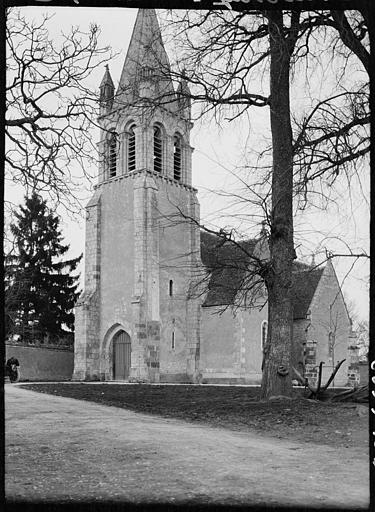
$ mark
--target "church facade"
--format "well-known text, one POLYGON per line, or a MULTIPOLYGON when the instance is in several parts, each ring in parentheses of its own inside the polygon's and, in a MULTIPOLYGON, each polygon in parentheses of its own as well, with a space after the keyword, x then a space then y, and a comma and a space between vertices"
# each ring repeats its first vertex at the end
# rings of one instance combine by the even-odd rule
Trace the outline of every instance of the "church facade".
MULTIPOLYGON (((200 231, 197 192, 192 185, 191 109, 187 83, 181 79, 176 92, 171 81, 169 62, 163 45, 155 10, 139 10, 117 91, 107 68, 100 87, 100 140, 98 145, 100 158, 99 176, 95 191, 86 209, 85 279, 83 292, 76 307, 74 380, 126 380, 136 382, 232 382, 259 383, 261 378, 262 349, 267 333, 267 308, 265 291, 260 288, 255 307, 249 308, 239 296, 242 279, 248 264, 247 258, 240 257, 235 267, 216 268, 211 255, 225 254, 232 262, 235 255, 214 236, 200 231)), ((308 291, 299 285, 307 282, 306 275, 313 276, 313 269, 295 269, 296 306, 305 296, 303 308, 295 308, 294 364, 304 371, 311 370, 311 376, 320 356, 333 363, 348 356, 350 321, 333 268, 329 263, 308 285, 308 291), (332 353, 332 317, 332 303, 340 316, 339 328, 334 331, 335 349, 332 353)), ((249 243, 247 254, 264 249, 262 237, 249 243)), ((346 384, 347 376, 343 369, 341 383, 346 384)))

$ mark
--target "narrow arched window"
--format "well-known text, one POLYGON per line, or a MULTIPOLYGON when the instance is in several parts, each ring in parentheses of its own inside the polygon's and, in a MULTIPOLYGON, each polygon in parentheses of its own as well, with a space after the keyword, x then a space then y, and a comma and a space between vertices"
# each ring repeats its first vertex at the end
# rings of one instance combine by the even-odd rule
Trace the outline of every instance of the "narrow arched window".
POLYGON ((127 155, 127 162, 128 172, 133 172, 136 168, 136 144, 135 129, 135 125, 132 125, 129 129, 128 134, 127 155))
POLYGON ((169 296, 173 296, 173 280, 169 280, 169 296))
POLYGON ((173 165, 174 173, 174 179, 178 181, 182 180, 181 179, 181 139, 180 137, 177 133, 174 137, 174 167, 173 165))
POLYGON ((161 173, 162 171, 162 134, 161 130, 159 126, 155 126, 154 129, 154 171, 161 173))
POLYGON ((108 164, 109 178, 116 176, 117 170, 117 164, 118 142, 118 137, 116 132, 111 132, 109 136, 108 147, 108 164))
POLYGON ((175 348, 175 333, 176 332, 172 331, 171 340, 171 349, 174 350, 175 348))
POLYGON ((265 320, 264 320, 261 325, 261 344, 262 350, 263 352, 267 341, 268 329, 268 322, 265 320))

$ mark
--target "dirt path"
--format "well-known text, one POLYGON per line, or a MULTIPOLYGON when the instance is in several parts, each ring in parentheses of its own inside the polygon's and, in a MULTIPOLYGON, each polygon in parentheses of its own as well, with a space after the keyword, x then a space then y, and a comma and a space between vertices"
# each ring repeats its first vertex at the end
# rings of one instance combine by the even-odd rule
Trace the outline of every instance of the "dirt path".
POLYGON ((36 393, 6 384, 5 389, 6 417, 6 495, 8 500, 55 501, 117 501, 157 503, 209 503, 295 506, 300 505, 368 508, 368 461, 353 456, 353 450, 339 450, 325 446, 309 446, 262 437, 247 433, 187 424, 182 421, 142 415, 125 410, 72 399, 36 393))

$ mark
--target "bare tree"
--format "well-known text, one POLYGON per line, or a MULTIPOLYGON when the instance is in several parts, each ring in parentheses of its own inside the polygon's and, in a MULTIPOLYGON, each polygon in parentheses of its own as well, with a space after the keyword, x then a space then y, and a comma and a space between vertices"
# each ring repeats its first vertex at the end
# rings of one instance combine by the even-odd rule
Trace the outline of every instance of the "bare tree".
POLYGON ((171 24, 175 37, 180 37, 180 49, 175 77, 185 77, 191 88, 184 94, 202 105, 200 116, 211 112, 218 121, 235 119, 255 107, 270 107, 272 165, 266 169, 271 201, 262 199, 262 204, 268 224, 270 257, 258 270, 266 282, 269 306, 269 330, 265 356, 262 390, 262 397, 267 398, 273 395, 287 395, 291 392, 290 351, 292 332, 292 306, 290 298, 292 263, 295 258, 293 228, 293 194, 306 205, 309 190, 313 190, 318 177, 322 186, 331 185, 343 169, 348 176, 355 171, 359 160, 369 153, 368 122, 368 64, 367 13, 346 13, 334 11, 314 12, 289 11, 205 12, 189 12, 177 16, 171 24), (293 72, 308 59, 319 60, 312 50, 317 50, 317 40, 325 35, 323 48, 327 57, 331 47, 343 54, 339 73, 344 76, 350 59, 355 56, 364 68, 363 81, 350 90, 343 90, 338 93, 310 103, 310 110, 292 118, 289 94, 293 72))
POLYGON ((93 71, 111 58, 109 47, 100 47, 98 40, 100 33, 98 25, 91 25, 87 33, 74 26, 68 34, 61 33, 57 40, 52 40, 48 31, 48 23, 51 17, 46 15, 39 21, 32 21, 24 17, 19 10, 12 9, 7 12, 6 39, 6 59, 7 69, 5 130, 6 138, 6 178, 20 185, 26 190, 44 191, 59 202, 63 202, 67 208, 76 209, 73 199, 82 174, 88 176, 89 162, 96 158, 96 148, 92 138, 91 128, 95 125, 98 114, 98 91, 91 90, 87 84, 87 80, 93 71))
POLYGON ((322 60, 317 48, 324 46, 327 64, 332 75, 333 91, 323 97, 312 99, 311 106, 300 115, 294 115, 294 141, 293 145, 295 172, 295 186, 299 193, 303 192, 305 202, 309 190, 316 190, 316 184, 331 187, 340 176, 346 177, 349 184, 354 173, 360 176, 362 166, 367 164, 370 147, 369 70, 370 61, 367 12, 364 8, 360 11, 326 11, 309 14, 305 37, 305 51, 308 56, 318 62, 322 60), (336 66, 331 66, 330 62, 337 62, 336 66), (348 79, 352 73, 354 79, 348 79))

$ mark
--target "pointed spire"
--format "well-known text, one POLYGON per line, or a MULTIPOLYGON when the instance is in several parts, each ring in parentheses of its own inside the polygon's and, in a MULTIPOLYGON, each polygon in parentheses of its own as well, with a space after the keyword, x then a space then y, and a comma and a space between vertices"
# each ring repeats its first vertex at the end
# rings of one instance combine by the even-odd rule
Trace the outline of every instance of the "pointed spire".
POLYGON ((134 103, 138 99, 141 91, 141 96, 145 95, 144 91, 147 89, 147 95, 153 97, 165 96, 167 104, 163 104, 166 108, 172 108, 172 102, 175 97, 175 93, 170 75, 170 67, 169 60, 164 47, 160 29, 155 10, 153 9, 139 9, 130 42, 120 80, 118 92, 118 96, 116 100, 120 106, 134 103))
POLYGON ((106 68, 103 78, 100 85, 100 99, 101 113, 103 114, 111 110, 113 104, 115 89, 113 81, 111 77, 108 64, 104 67, 106 68))
POLYGON ((102 80, 100 86, 101 89, 107 85, 108 85, 114 89, 114 84, 111 76, 110 73, 108 64, 106 64, 105 67, 105 72, 102 80))

